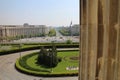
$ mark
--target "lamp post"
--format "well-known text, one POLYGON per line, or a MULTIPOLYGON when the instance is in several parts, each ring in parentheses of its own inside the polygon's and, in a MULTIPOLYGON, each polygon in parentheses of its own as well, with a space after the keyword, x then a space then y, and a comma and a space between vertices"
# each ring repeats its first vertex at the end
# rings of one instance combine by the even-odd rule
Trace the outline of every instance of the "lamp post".
POLYGON ((70 35, 72 38, 72 22, 71 20, 70 27, 70 35))
POLYGON ((53 72, 52 69, 52 54, 51 57, 51 74, 53 72))
MULTIPOLYGON (((53 72, 52 68, 52 64, 54 59, 52 58, 54 58, 53 55, 54 55, 53 52, 54 54, 53 48, 51 51, 51 74, 53 72)), ((54 46, 54 41, 50 42, 52 43, 52 47, 54 46)))
MULTIPOLYGON (((20 42, 19 47, 19 51, 21 49, 22 45, 20 42)), ((19 54, 21 60, 21 51, 19 54)))

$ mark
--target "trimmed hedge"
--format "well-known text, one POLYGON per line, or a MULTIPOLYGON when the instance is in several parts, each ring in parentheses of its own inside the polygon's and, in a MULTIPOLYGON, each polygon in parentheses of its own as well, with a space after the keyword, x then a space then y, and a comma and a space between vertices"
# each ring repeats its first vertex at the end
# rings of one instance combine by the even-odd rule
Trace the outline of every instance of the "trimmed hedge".
POLYGON ((35 69, 28 66, 26 62, 27 59, 32 56, 37 54, 39 53, 35 53, 33 54, 28 54, 27 56, 23 56, 22 59, 19 59, 19 64, 23 66, 22 67, 26 68, 26 69, 35 71, 39 71, 50 72, 46 70, 35 69))
MULTIPOLYGON (((50 43, 22 43, 24 45, 51 45, 51 41, 50 43)), ((0 45, 19 45, 20 43, 0 43, 0 45)), ((60 44, 66 44, 66 42, 61 42, 63 43, 54 43, 55 45, 60 44)), ((79 44, 79 42, 74 42, 71 44, 79 44)))
POLYGON ((36 76, 49 77, 58 77, 71 76, 78 76, 78 73, 65 73, 53 74, 49 73, 51 74, 44 74, 39 72, 28 70, 20 66, 19 61, 20 60, 17 60, 15 66, 15 67, 18 71, 23 73, 26 74, 36 76))
MULTIPOLYGON (((13 53, 25 51, 32 50, 40 49, 41 46, 44 46, 46 48, 52 48, 52 44, 48 44, 50 45, 39 45, 27 47, 22 48, 18 49, 14 49, 6 51, 0 51, 0 55, 4 55, 13 53)), ((55 44, 56 46, 56 48, 79 48, 79 44, 55 44)))

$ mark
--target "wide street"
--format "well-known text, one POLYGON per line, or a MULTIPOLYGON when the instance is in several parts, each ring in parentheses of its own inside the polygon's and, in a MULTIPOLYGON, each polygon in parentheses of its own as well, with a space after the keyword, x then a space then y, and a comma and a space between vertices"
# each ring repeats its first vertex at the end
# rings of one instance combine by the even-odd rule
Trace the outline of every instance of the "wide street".
POLYGON ((27 38, 16 40, 14 40, 10 43, 49 43, 53 41, 58 43, 65 42, 68 40, 72 40, 74 42, 79 42, 79 38, 75 36, 60 36, 62 37, 58 36, 54 36, 56 37, 41 37, 27 38))
MULTIPOLYGON (((20 57, 20 52, 18 53, 17 53, 6 55, 0 56, 0 80, 78 80, 78 77, 37 77, 29 75, 24 74, 17 71, 14 66, 15 66, 15 63, 16 59, 20 57)), ((38 50, 33 50, 31 51, 21 52, 21 56, 22 55, 23 55, 33 52, 40 51, 38 50)))
POLYGON ((55 28, 56 32, 56 36, 51 37, 47 36, 43 37, 39 37, 27 38, 16 40, 14 40, 10 43, 49 43, 53 41, 59 43, 66 42, 67 40, 71 40, 73 42, 79 42, 79 36, 64 36, 56 29, 55 28))

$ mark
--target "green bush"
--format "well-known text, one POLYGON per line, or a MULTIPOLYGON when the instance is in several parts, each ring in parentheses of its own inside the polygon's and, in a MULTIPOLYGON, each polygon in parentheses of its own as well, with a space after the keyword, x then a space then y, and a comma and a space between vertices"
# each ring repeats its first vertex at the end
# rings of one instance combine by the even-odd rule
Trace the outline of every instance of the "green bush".
POLYGON ((71 41, 70 39, 66 41, 66 44, 72 44, 72 39, 71 41))

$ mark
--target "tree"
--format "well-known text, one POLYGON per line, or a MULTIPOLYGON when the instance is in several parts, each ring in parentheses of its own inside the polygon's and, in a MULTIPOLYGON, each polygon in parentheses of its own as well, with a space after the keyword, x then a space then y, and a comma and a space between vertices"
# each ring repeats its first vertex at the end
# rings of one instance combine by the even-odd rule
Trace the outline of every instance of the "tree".
POLYGON ((43 47, 42 46, 38 56, 38 63, 43 64, 44 62, 45 57, 47 52, 45 48, 43 47))
POLYGON ((51 29, 48 34, 48 36, 56 36, 56 32, 55 29, 51 29))
POLYGON ((50 48, 47 52, 47 50, 43 48, 45 47, 41 47, 40 54, 39 52, 38 59, 38 63, 41 65, 43 65, 47 67, 53 67, 57 66, 58 62, 57 51, 55 46, 53 44, 52 48, 50 48))

